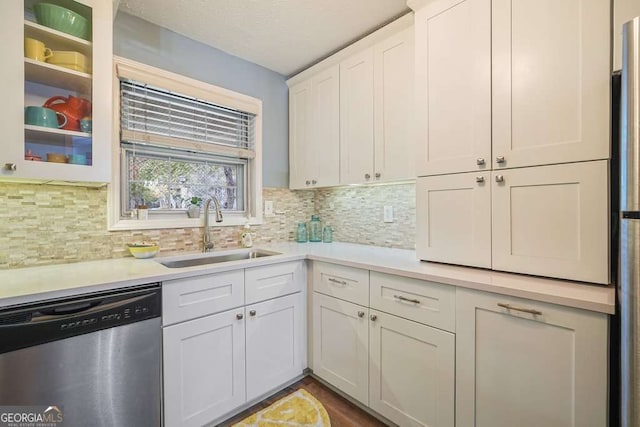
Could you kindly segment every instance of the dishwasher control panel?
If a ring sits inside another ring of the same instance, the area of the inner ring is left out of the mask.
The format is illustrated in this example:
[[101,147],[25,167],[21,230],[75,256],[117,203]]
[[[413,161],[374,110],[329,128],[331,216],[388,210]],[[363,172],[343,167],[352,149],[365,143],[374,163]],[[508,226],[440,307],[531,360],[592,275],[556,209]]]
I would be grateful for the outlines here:
[[117,327],[149,319],[160,317],[162,308],[160,285],[154,285],[114,292],[97,294],[60,301],[30,305],[0,313],[0,354],[36,344],[58,340],[109,328]]

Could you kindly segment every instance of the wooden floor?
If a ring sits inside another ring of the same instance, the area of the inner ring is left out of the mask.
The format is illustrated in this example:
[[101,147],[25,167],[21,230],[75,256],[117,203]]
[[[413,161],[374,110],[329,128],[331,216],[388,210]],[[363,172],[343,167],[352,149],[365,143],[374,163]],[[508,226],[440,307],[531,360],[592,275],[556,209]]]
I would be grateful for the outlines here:
[[321,402],[326,409],[329,415],[332,427],[382,427],[386,425],[354,405],[319,382],[311,377],[306,377],[236,416],[221,425],[221,426],[228,427],[242,420],[255,412],[267,407],[279,399],[301,388],[303,388]]

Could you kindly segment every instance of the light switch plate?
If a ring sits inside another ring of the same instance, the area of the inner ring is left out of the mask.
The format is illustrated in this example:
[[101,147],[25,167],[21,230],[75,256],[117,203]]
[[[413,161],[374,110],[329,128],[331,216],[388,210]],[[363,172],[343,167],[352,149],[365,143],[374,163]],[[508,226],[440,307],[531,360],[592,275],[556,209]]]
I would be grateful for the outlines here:
[[387,223],[391,223],[394,221],[393,216],[393,207],[391,206],[384,206],[384,222]]
[[274,215],[273,206],[273,201],[269,200],[265,200],[264,205],[264,212],[265,216],[272,216]]

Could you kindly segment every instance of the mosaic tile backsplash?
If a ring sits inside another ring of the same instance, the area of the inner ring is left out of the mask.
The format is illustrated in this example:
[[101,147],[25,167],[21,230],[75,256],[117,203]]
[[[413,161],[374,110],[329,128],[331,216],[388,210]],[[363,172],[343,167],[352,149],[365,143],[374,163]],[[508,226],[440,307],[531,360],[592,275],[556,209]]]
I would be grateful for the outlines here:
[[[79,187],[6,183],[0,183],[0,269],[14,268],[112,258],[129,256],[125,243],[138,240],[158,241],[164,255],[201,250],[202,228],[121,231],[107,232],[107,189]],[[255,228],[258,244],[293,240],[297,221],[308,221],[312,213],[320,215],[321,221],[334,227],[334,240],[383,246],[413,249],[415,230],[415,184],[402,185],[350,187],[302,191],[292,191],[285,189],[267,188],[263,190],[263,198],[274,202],[275,215],[264,218],[264,224]],[[235,248],[239,246],[239,233],[242,227],[211,227],[216,248]],[[394,223],[382,223],[384,205],[394,206]]]

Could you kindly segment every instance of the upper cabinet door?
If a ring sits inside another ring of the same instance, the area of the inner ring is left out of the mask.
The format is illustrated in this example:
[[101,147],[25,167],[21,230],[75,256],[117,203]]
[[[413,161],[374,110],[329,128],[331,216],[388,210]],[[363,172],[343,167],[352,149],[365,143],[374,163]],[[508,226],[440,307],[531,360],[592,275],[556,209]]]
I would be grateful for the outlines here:
[[416,249],[418,257],[422,260],[450,263],[491,269],[491,197],[490,172],[435,176],[418,178],[416,188],[417,193],[416,198]]
[[493,172],[492,193],[492,263],[493,269],[606,284],[609,284],[608,181],[607,161],[599,161],[506,170]]
[[439,0],[416,12],[415,19],[416,139],[418,158],[417,171],[419,176],[461,172],[480,171],[490,169],[491,141],[491,0]]
[[[113,131],[112,52],[112,5],[110,1],[98,0],[52,1],[82,16],[88,21],[90,30],[83,34],[72,35],[36,22],[34,7],[39,2],[28,0],[3,2],[0,35],[3,41],[0,53],[4,63],[0,74],[0,92],[6,100],[0,112],[0,126],[3,138],[0,142],[0,180],[10,180],[63,183],[85,183],[89,185],[102,185],[109,182],[111,173],[111,148]],[[25,56],[24,43],[26,38],[37,40],[53,52],[69,51],[82,55],[87,65],[64,66],[45,61],[43,51],[29,51]],[[53,97],[52,108],[63,110],[51,118],[31,117],[25,124],[25,107],[40,107]],[[71,109],[82,117],[73,117],[64,106],[70,96],[81,98],[80,106]],[[81,130],[79,118],[91,116],[92,131]]]
[[305,151],[308,155],[307,162],[307,169],[310,173],[311,186],[329,186],[338,185],[340,181],[340,171],[339,167],[340,151],[340,77],[339,66],[335,65],[312,78],[312,135],[309,148]]
[[374,120],[373,48],[369,48],[344,61],[340,65],[340,184],[366,183],[373,180],[374,146],[373,124]]
[[610,2],[599,0],[493,0],[492,60],[493,64],[493,163],[496,168],[506,168],[609,158],[609,91],[610,69]]
[[374,46],[374,129],[375,155],[374,180],[379,181],[390,181],[415,178],[415,141],[412,130],[413,124],[414,38],[413,28],[409,28]]
[[308,187],[305,182],[310,179],[306,163],[309,156],[307,153],[310,149],[311,141],[311,106],[312,102],[311,87],[311,81],[307,80],[290,88],[289,95],[289,131],[290,181],[289,185],[291,189],[300,189]]

